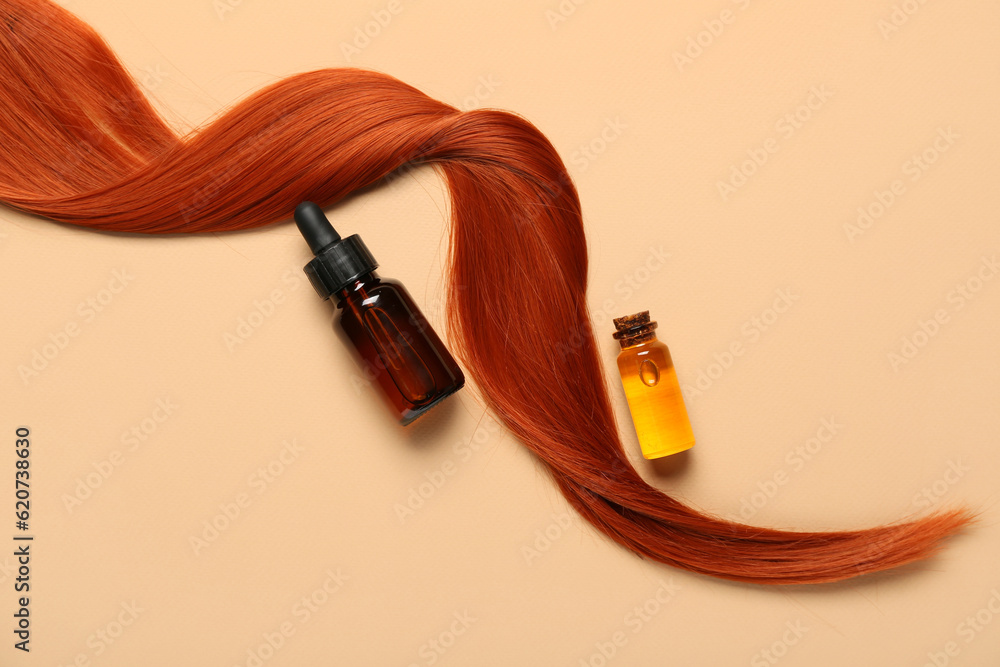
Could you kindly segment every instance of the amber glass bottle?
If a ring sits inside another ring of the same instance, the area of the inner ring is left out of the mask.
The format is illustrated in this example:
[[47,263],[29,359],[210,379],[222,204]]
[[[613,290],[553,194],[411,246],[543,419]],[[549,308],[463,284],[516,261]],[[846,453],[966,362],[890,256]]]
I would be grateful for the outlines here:
[[340,324],[359,354],[364,377],[377,383],[402,424],[408,424],[464,385],[465,378],[454,359],[418,308],[411,296],[400,283],[378,277],[374,272],[378,265],[358,235],[342,239],[329,222],[320,207],[310,202],[302,202],[295,211],[295,222],[316,256],[304,269],[315,289],[324,300],[336,295]]
[[617,360],[624,389],[643,456],[648,459],[663,457],[689,449],[694,445],[694,437],[668,347],[658,340],[654,331],[658,323],[650,320],[649,311],[644,311],[637,314],[615,319],[616,332],[612,336],[619,341],[622,349]]

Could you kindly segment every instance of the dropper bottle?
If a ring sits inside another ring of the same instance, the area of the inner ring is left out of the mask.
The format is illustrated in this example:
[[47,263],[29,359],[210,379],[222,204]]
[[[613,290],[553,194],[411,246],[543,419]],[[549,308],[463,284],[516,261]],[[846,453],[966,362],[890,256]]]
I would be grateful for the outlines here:
[[305,201],[295,209],[294,220],[315,256],[303,269],[321,299],[336,298],[340,325],[359,353],[363,375],[378,384],[401,424],[408,424],[464,385],[464,375],[454,359],[427,321],[405,288],[398,282],[381,278],[375,272],[379,265],[358,235],[340,238],[319,205]]
[[648,459],[660,458],[689,449],[696,443],[670,353],[666,345],[658,340],[655,333],[657,323],[650,320],[649,311],[642,312],[613,320],[617,330],[612,334],[619,342],[622,349],[617,360],[622,382],[643,456]]

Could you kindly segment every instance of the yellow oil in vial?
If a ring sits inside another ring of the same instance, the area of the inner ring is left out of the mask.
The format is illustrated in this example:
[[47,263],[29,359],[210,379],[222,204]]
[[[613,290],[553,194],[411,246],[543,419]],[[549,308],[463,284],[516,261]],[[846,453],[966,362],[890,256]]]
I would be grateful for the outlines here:
[[650,322],[648,312],[614,320],[618,330],[615,334],[623,348],[617,360],[624,390],[643,456],[648,459],[659,458],[687,450],[694,445],[695,440],[669,350],[653,333],[656,323]]

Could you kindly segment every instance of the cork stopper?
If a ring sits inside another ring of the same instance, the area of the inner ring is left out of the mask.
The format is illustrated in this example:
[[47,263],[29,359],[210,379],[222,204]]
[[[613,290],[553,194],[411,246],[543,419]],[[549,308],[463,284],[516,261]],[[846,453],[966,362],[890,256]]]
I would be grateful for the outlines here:
[[642,311],[638,313],[613,319],[616,330],[612,335],[620,344],[624,348],[641,343],[647,342],[656,338],[654,331],[657,327],[657,323],[650,320],[649,311]]

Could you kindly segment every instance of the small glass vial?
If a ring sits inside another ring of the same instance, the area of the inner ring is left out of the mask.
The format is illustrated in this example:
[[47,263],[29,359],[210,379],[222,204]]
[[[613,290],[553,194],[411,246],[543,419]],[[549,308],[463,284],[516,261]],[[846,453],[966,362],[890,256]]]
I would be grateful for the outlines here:
[[673,363],[667,346],[658,340],[654,331],[658,323],[650,320],[649,311],[614,319],[617,331],[612,336],[619,341],[622,349],[617,360],[625,393],[643,456],[647,459],[655,459],[684,451],[695,445],[694,437]]
[[311,202],[304,202],[296,208],[294,216],[298,227],[316,256],[304,269],[316,291],[324,300],[336,295],[340,324],[360,355],[363,373],[378,384],[400,422],[405,426],[464,385],[464,374],[404,287],[398,282],[381,278],[374,273],[378,265],[361,239],[356,234],[342,239],[332,226],[319,206]]

